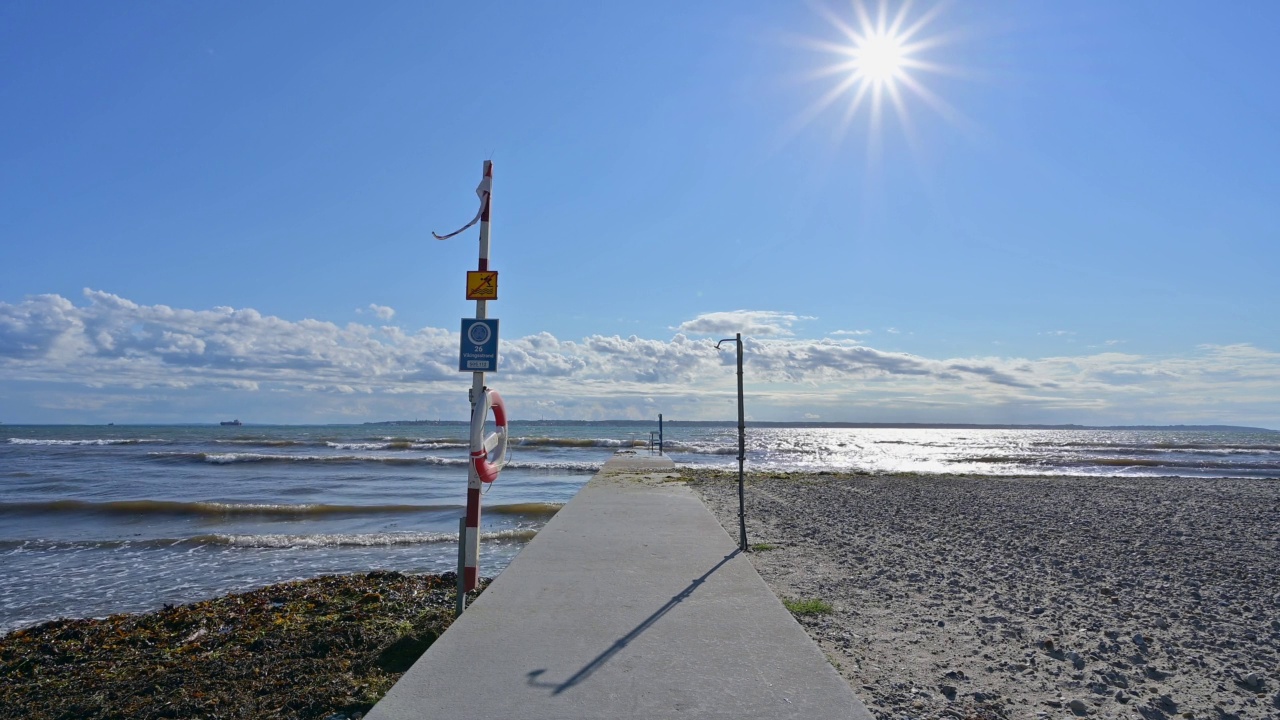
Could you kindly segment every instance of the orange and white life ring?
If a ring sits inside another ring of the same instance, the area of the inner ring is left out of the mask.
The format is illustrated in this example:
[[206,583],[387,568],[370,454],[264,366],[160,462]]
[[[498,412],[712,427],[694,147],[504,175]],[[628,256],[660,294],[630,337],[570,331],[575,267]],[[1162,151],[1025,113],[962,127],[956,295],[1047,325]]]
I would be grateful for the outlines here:
[[[475,403],[471,424],[470,457],[476,474],[483,483],[493,483],[497,478],[499,472],[506,463],[508,435],[507,418],[502,398],[498,392],[486,387],[479,401]],[[496,432],[484,436],[484,427],[491,408],[494,415]]]

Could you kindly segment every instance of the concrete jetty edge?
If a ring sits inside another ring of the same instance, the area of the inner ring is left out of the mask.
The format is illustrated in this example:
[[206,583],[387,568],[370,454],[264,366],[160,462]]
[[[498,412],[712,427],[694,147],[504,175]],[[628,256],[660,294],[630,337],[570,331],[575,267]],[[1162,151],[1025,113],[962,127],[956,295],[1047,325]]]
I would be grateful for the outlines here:
[[545,527],[369,713],[368,720],[399,720],[411,718],[577,719],[634,718],[844,718],[871,720],[871,714],[764,582],[730,536],[693,493],[675,478],[674,465],[667,457],[619,454],[609,461]]

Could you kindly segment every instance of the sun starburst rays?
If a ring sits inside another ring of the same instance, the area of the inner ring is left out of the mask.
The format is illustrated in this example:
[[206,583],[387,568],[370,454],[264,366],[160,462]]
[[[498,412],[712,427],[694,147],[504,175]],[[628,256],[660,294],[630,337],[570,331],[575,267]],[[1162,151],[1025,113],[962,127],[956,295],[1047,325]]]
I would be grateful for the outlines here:
[[839,40],[806,38],[804,44],[833,58],[807,75],[812,80],[838,79],[798,116],[796,129],[806,126],[834,105],[846,101],[835,130],[841,141],[865,108],[867,113],[868,147],[874,154],[880,141],[886,106],[890,106],[907,135],[909,143],[915,144],[909,110],[912,100],[918,100],[948,120],[956,120],[960,115],[917,77],[923,74],[950,74],[955,71],[944,64],[923,56],[946,42],[946,37],[928,30],[941,11],[942,5],[936,5],[913,18],[911,0],[902,3],[891,14],[887,0],[881,0],[871,9],[864,0],[852,0],[852,17],[842,17],[826,6],[818,5],[814,8],[839,36]]

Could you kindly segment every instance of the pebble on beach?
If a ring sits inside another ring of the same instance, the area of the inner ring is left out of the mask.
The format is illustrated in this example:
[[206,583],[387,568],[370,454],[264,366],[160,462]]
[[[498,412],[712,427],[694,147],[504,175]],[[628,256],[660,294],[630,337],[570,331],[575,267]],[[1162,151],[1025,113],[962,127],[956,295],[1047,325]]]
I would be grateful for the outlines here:
[[[834,607],[829,615],[796,617],[878,718],[1142,718],[1280,719],[1280,693],[1273,693],[1280,666],[1280,483],[1274,480],[1155,478],[816,475],[750,478],[746,491],[749,540],[775,548],[750,555],[761,575],[780,596],[821,598]],[[737,534],[737,484],[694,472],[692,485],[732,536]]]

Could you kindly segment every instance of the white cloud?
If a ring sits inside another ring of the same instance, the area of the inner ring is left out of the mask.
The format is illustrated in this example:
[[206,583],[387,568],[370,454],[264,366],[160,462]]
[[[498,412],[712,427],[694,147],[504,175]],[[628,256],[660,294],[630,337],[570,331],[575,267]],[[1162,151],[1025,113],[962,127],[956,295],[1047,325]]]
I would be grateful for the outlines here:
[[727,336],[741,332],[744,336],[767,337],[792,335],[791,325],[804,320],[811,320],[816,318],[775,311],[737,310],[738,311],[705,313],[676,327],[677,332],[701,335],[722,335]]
[[859,336],[868,335],[873,332],[870,330],[836,330],[830,334],[834,336]]
[[10,379],[52,380],[61,378],[75,380],[102,379],[156,384],[177,377],[196,385],[225,379],[248,380],[257,382],[319,380],[367,383],[380,379],[414,376],[449,377],[444,361],[447,348],[456,351],[456,337],[443,330],[427,329],[412,335],[353,324],[344,327],[316,320],[290,322],[249,309],[176,310],[163,305],[143,306],[108,293],[86,289],[87,306],[76,307],[60,296],[37,296],[15,305],[0,302],[0,360],[8,369]]
[[[80,307],[58,295],[39,295],[14,304],[0,302],[0,396],[6,397],[6,422],[21,408],[46,408],[45,421],[85,421],[86,415],[121,420],[128,412],[145,421],[171,411],[174,421],[191,418],[192,408],[261,407],[283,422],[461,415],[470,376],[457,371],[458,332],[428,327],[412,332],[394,326],[344,325],[317,320],[288,321],[246,309],[191,310],[139,304],[106,292],[86,290]],[[1172,358],[1113,352],[1043,358],[978,357],[936,358],[876,349],[850,338],[800,339],[785,333],[804,317],[763,311],[704,315],[680,327],[709,327],[732,320],[770,327],[774,334],[747,334],[744,345],[748,403],[754,418],[887,421],[1148,423],[1207,422],[1280,425],[1280,353],[1250,345],[1202,345]],[[645,418],[662,411],[670,418],[730,418],[722,408],[736,395],[735,353],[714,348],[716,337],[695,339],[681,331],[668,339],[595,335],[568,341],[543,332],[502,341],[498,372],[490,376],[516,417]]]
[[[395,316],[395,310],[391,307],[379,305],[371,302],[367,307],[367,311],[383,321],[390,321]],[[357,314],[363,314],[366,309],[356,309]]]

